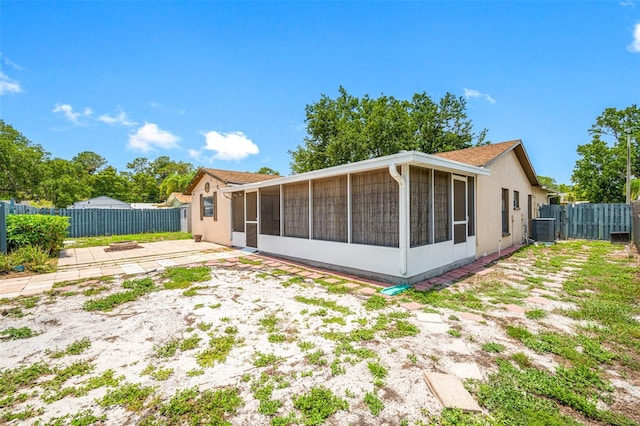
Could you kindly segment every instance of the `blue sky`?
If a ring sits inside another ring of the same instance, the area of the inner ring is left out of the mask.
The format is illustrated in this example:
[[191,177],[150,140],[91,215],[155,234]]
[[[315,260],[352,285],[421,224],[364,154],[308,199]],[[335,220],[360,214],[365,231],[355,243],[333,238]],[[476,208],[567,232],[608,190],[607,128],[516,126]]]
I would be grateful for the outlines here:
[[304,141],[304,106],[317,101],[322,93],[335,98],[340,84],[355,96],[387,94],[404,100],[423,90],[436,100],[448,92],[468,98],[468,113],[477,132],[488,127],[491,142],[522,139],[537,172],[568,184],[577,157],[576,146],[590,141],[587,130],[606,107],[624,108],[640,101],[640,1],[453,2],[188,2],[184,1],[84,2],[4,1],[0,2],[0,117],[55,156],[69,159],[83,150],[98,152],[120,171],[135,157],[155,158],[161,154],[199,166],[248,171],[267,166],[289,175],[289,151]]

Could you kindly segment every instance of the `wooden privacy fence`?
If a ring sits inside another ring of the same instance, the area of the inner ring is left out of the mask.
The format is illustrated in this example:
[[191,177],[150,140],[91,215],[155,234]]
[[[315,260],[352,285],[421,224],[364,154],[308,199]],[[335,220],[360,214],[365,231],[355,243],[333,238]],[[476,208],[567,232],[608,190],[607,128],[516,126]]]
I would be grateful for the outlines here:
[[556,238],[561,239],[576,239],[609,240],[612,232],[632,232],[631,214],[631,206],[622,203],[614,204],[586,204],[564,205],[544,205],[540,207],[540,218],[555,218],[556,226]]
[[[42,209],[9,203],[0,202],[0,209],[5,215],[10,214],[37,214],[66,216],[70,218],[70,224],[68,230],[68,237],[75,237],[117,235],[156,232],[175,232],[180,231],[180,208],[154,209],[54,209],[46,208]],[[0,221],[0,228],[5,227],[4,223]],[[0,229],[0,232],[4,232],[4,229]]]

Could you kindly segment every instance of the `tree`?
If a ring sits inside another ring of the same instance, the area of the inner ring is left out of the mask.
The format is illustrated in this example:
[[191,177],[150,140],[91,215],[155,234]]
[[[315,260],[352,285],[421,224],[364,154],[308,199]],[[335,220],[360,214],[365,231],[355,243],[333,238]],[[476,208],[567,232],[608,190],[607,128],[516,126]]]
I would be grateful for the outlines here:
[[103,170],[91,176],[92,190],[91,197],[104,196],[108,196],[123,201],[131,201],[130,190],[130,182],[127,176],[123,174],[118,174],[117,170],[112,166],[108,166]]
[[376,99],[366,95],[360,99],[351,95],[341,86],[338,97],[334,100],[323,94],[318,102],[305,106],[307,135],[304,139],[304,146],[299,146],[288,154],[292,155],[291,168],[294,173],[299,173],[382,156],[396,153],[402,150],[416,150],[427,153],[433,153],[465,148],[485,143],[486,129],[477,134],[473,133],[471,120],[466,117],[466,100],[448,93],[436,103],[425,93],[416,93],[411,100],[400,100],[382,95]]
[[89,198],[91,191],[88,172],[83,166],[81,162],[75,161],[70,161],[59,158],[55,158],[46,162],[44,169],[43,180],[40,185],[41,195],[44,199],[51,201],[54,206],[60,208],[65,208],[75,202]]
[[256,173],[261,174],[271,175],[276,176],[280,176],[280,173],[277,171],[268,167],[264,166],[257,171],[256,172]]
[[107,164],[107,160],[103,157],[96,153],[89,151],[83,151],[78,154],[72,158],[72,161],[77,163],[81,165],[84,170],[90,175],[92,175],[102,170]]
[[42,178],[42,165],[49,155],[41,146],[32,142],[18,131],[0,119],[0,198],[14,198],[18,200],[29,199],[35,199],[37,196],[39,183]]
[[596,203],[606,203],[625,202],[626,163],[627,159],[627,133],[631,138],[631,174],[640,177],[640,159],[637,154],[640,137],[640,111],[635,104],[625,109],[606,108],[589,130],[592,139],[589,143],[578,146],[577,151],[580,157],[576,162],[572,177],[578,197]]
[[182,193],[195,176],[196,171],[190,172],[192,173],[184,174],[174,173],[165,178],[162,182],[160,186],[160,193],[162,197],[166,200],[172,192],[178,192]]

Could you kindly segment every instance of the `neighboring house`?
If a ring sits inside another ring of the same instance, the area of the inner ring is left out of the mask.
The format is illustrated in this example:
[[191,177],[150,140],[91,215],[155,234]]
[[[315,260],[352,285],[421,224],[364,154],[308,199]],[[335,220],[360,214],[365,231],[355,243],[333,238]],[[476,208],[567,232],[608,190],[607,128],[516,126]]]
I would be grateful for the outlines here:
[[531,219],[538,217],[539,206],[547,203],[548,191],[541,186],[521,140],[514,140],[501,143],[435,154],[439,157],[484,168],[491,172],[489,176],[479,176],[477,183],[477,197],[478,201],[476,247],[478,258],[515,244],[523,243],[531,234]]
[[191,232],[195,235],[201,235],[203,240],[214,242],[225,245],[231,245],[231,207],[230,195],[224,195],[220,190],[227,187],[270,180],[279,177],[270,175],[205,168],[200,168],[184,192],[185,196],[189,196],[192,200],[191,207]]
[[74,204],[68,207],[68,209],[97,209],[130,209],[132,208],[130,204],[107,196],[100,196],[88,200],[75,202]]
[[182,193],[178,192],[172,192],[169,196],[165,202],[157,204],[158,207],[166,208],[169,207],[181,207],[187,204],[190,204],[192,199],[191,195],[186,195]]

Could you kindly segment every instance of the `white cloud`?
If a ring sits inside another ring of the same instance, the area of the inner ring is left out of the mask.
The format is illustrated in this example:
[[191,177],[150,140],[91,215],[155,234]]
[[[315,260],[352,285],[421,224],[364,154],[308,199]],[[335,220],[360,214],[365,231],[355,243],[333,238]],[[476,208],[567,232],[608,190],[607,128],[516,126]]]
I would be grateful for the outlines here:
[[137,125],[138,123],[130,119],[124,111],[120,110],[118,114],[114,116],[108,114],[104,114],[98,117],[97,120],[105,123],[112,126],[116,125],[120,125],[130,127]]
[[200,161],[202,152],[203,151],[199,150],[189,149],[188,152],[189,157],[190,157],[196,160],[196,161]]
[[147,103],[151,108],[156,109],[163,112],[180,115],[184,115],[187,111],[183,109],[174,109],[165,107],[164,105],[158,102],[152,101]]
[[259,147],[251,141],[243,132],[239,132],[219,133],[215,131],[211,131],[203,135],[205,136],[206,144],[203,149],[216,152],[213,158],[221,160],[242,160],[250,155],[259,154]]
[[158,128],[157,124],[144,122],[146,123],[135,132],[129,135],[129,148],[136,150],[147,152],[155,148],[170,149],[175,147],[180,138],[167,131]]
[[2,63],[14,69],[15,70],[20,71],[24,70],[24,67],[14,62],[5,56],[0,51],[0,55],[2,58]]
[[468,99],[473,98],[480,98],[484,99],[491,104],[495,104],[496,102],[497,101],[488,94],[482,93],[475,89],[472,89],[464,88],[464,97]]
[[0,71],[0,95],[12,93],[20,93],[22,90],[19,82],[12,79]]
[[620,5],[624,7],[630,7],[634,8],[635,7],[635,3],[631,0],[625,0],[620,2]]
[[633,39],[632,43],[627,46],[627,50],[633,53],[640,53],[640,23],[637,23],[634,28],[633,35]]
[[91,108],[85,107],[82,112],[74,112],[73,107],[68,104],[56,104],[51,113],[61,113],[71,122],[77,125],[81,124],[80,119],[84,117],[90,117],[93,112]]

